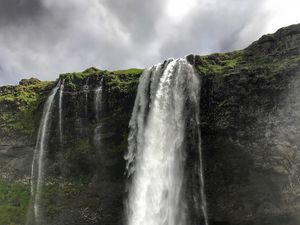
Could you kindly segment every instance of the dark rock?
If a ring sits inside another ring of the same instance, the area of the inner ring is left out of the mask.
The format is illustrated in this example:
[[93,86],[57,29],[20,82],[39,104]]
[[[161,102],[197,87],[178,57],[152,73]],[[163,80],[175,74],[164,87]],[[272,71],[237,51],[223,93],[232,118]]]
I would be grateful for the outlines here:
[[33,85],[41,82],[39,79],[35,78],[32,78],[28,79],[23,79],[18,83],[21,85],[28,86],[29,85]]

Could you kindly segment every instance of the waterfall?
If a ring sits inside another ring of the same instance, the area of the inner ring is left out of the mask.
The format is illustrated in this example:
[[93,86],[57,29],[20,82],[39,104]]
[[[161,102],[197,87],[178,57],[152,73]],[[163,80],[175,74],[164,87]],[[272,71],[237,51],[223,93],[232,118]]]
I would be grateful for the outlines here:
[[59,97],[59,125],[60,139],[60,143],[61,147],[63,143],[63,138],[62,117],[63,116],[62,113],[63,96],[64,88],[64,84],[65,80],[63,80],[60,86]]
[[124,156],[127,161],[127,171],[128,175],[131,179],[129,194],[127,205],[127,225],[186,225],[190,223],[189,213],[189,209],[186,197],[185,173],[187,153],[186,150],[186,129],[191,116],[192,115],[196,124],[198,135],[199,165],[200,163],[198,174],[201,192],[201,205],[202,211],[197,213],[202,214],[205,224],[208,225],[207,219],[202,162],[199,108],[200,97],[200,81],[193,68],[185,59],[180,59],[176,60],[170,60],[162,64],[158,64],[149,69],[145,70],[141,77],[130,123],[130,128],[128,153]]
[[85,116],[87,119],[88,115],[88,99],[89,85],[88,86],[89,80],[89,76],[86,80],[86,82],[84,86],[83,87],[84,94],[85,98]]
[[54,99],[57,92],[61,84],[60,80],[48,97],[45,103],[41,120],[37,138],[36,145],[34,152],[34,155],[32,163],[31,187],[31,191],[33,203],[33,210],[34,224],[41,224],[40,199],[41,201],[42,187],[45,175],[44,170],[44,164],[45,154],[47,146],[46,146],[48,138],[48,131],[50,126],[49,122],[52,110],[54,103]]
[[195,168],[198,168],[198,173],[200,185],[201,209],[203,216],[205,225],[209,225],[208,220],[207,209],[207,205],[205,191],[205,186],[203,168],[203,160],[201,144],[201,140],[200,119],[200,94],[199,96],[200,89],[200,85],[196,82],[192,82],[191,85],[192,93],[190,97],[195,104],[194,116],[196,123],[197,127],[198,145],[198,160],[199,165]]
[[[100,81],[99,87],[95,90],[94,99],[94,103],[95,113],[96,121],[99,122],[100,116],[100,112],[102,104],[102,92],[103,80],[103,76]],[[95,146],[99,147],[100,143],[100,141],[101,123],[98,123],[94,130],[94,142]]]
[[102,102],[102,90],[103,80],[103,76],[100,81],[99,87],[95,90],[94,105],[95,110],[96,120],[99,121],[100,110]]

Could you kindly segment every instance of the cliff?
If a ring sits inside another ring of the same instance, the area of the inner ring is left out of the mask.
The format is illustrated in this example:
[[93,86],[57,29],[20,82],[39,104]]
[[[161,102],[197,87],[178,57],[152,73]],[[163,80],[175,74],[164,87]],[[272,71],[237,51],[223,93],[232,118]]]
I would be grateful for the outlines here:
[[[244,50],[233,52],[205,56],[191,55],[186,58],[195,68],[202,80],[200,109],[202,141],[209,220],[211,225],[261,225],[265,224],[280,225],[296,225],[300,223],[299,213],[300,207],[300,122],[299,118],[300,112],[300,25],[294,25],[279,30],[274,34],[264,36]],[[43,204],[49,224],[122,224],[124,207],[123,202],[126,192],[124,173],[125,164],[123,156],[127,148],[128,125],[134,102],[139,77],[143,70],[133,69],[122,71],[107,71],[91,68],[80,73],[61,74],[59,79],[66,81],[63,98],[63,145],[59,144],[58,131],[58,97],[55,98],[55,105],[51,118],[50,140],[48,141],[46,185],[43,196]],[[33,79],[21,81],[20,85],[0,87],[0,224],[25,224],[27,209],[30,204],[30,174],[32,157],[43,106],[47,95],[57,82],[43,82]],[[103,77],[103,93],[99,121],[94,106],[95,92]],[[83,89],[89,77],[88,90]],[[193,157],[189,156],[189,163],[193,163]],[[102,138],[95,141],[95,134]]]
[[[115,224],[122,219],[122,213],[124,185],[123,181],[124,165],[123,155],[126,148],[128,125],[139,77],[143,70],[136,69],[110,72],[91,68],[79,73],[60,74],[60,79],[65,81],[62,110],[63,118],[63,146],[60,146],[58,135],[58,96],[55,97],[55,105],[51,117],[50,138],[47,143],[47,183],[44,189],[43,204],[45,208],[47,218],[53,222],[49,224],[94,224],[100,221],[105,224]],[[0,134],[0,173],[1,177],[0,190],[1,201],[0,206],[0,224],[25,224],[27,208],[30,204],[30,184],[31,166],[39,124],[41,117],[44,103],[51,90],[58,82],[39,82],[0,87],[1,129]],[[100,114],[100,122],[96,118],[94,104],[95,91],[98,87],[103,76],[103,93]],[[95,132],[101,136],[101,140],[94,141]],[[83,89],[88,78],[89,86],[88,90]]]
[[300,76],[300,25],[296,25],[281,29],[274,34],[264,36],[244,50],[226,54],[216,54],[205,57],[195,57],[195,65],[203,78],[201,100],[202,138],[206,164],[205,171],[205,177],[207,185],[209,216],[221,224],[276,224],[295,225],[300,223],[299,216],[299,195],[300,191],[299,174],[300,153],[299,148],[300,123],[299,118]]

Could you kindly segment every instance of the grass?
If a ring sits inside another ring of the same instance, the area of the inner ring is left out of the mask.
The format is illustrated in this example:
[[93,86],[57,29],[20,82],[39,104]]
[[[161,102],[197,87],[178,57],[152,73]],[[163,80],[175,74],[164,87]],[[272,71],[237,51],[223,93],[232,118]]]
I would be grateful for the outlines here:
[[197,56],[197,64],[196,68],[199,73],[203,75],[219,75],[224,77],[226,76],[243,73],[250,73],[257,70],[267,70],[275,72],[278,71],[283,71],[287,69],[291,69],[295,67],[299,67],[300,63],[300,56],[291,54],[285,57],[275,56],[271,54],[255,54],[251,52],[252,51],[247,49],[228,53],[220,53],[204,56]]
[[0,179],[0,224],[7,225],[20,225],[25,223],[27,210],[29,204],[30,196],[30,185],[28,184],[17,183],[7,182]]
[[47,216],[51,216],[59,214],[66,207],[68,207],[64,204],[65,202],[68,206],[68,203],[80,195],[81,192],[84,187],[84,184],[80,181],[66,182],[52,181],[45,185],[43,190],[42,197],[42,204],[45,210]]
[[114,74],[119,75],[123,74],[124,75],[128,75],[141,74],[143,71],[143,69],[133,68],[129,68],[131,69],[123,70],[116,70],[111,72]]

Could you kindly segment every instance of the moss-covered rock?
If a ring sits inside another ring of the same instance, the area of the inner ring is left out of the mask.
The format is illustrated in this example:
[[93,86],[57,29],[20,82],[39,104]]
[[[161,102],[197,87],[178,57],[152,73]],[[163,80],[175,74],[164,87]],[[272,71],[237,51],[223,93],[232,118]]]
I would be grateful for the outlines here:
[[22,79],[19,83],[19,85],[25,86],[38,84],[38,83],[42,82],[38,79],[33,77],[32,78],[26,79]]
[[26,84],[22,84],[15,86],[6,86],[0,87],[0,132],[0,139],[2,144],[8,142],[20,142],[27,141],[31,144],[34,140],[33,135],[35,131],[39,124],[41,109],[44,102],[49,91],[53,88],[54,82],[22,82]]
[[0,179],[0,224],[14,225],[17,224],[25,224],[28,205],[29,205],[30,195],[30,187],[29,183],[23,182],[10,182]]

